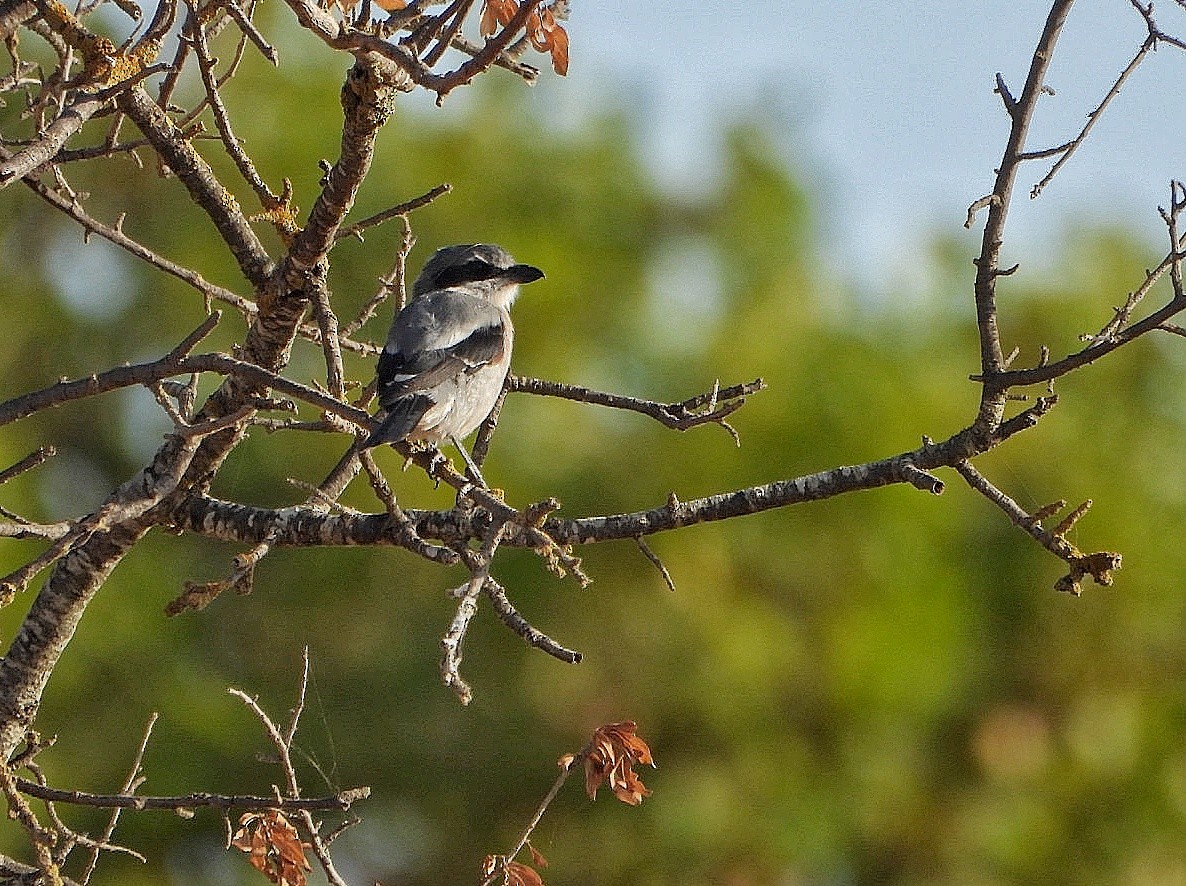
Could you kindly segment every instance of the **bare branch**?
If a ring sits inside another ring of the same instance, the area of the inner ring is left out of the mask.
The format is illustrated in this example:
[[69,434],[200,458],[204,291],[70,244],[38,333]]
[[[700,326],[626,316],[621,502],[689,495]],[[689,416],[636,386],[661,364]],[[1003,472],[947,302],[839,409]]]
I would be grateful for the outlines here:
[[[198,67],[208,102],[224,147],[242,176],[255,192],[264,209],[273,209],[279,205],[279,198],[260,177],[252,160],[243,149],[233,130],[229,114],[220,94],[213,70],[215,61],[211,56],[207,45],[205,30],[199,19],[193,0],[185,0],[189,11],[184,32],[186,38],[192,41],[198,63]],[[241,12],[233,0],[229,0],[224,5],[225,9]]]
[[334,312],[324,278],[319,275],[310,280],[309,293],[314,315],[320,332],[320,339],[326,364],[326,373],[327,385],[330,395],[340,400],[345,400],[345,371],[342,360],[338,319]]
[[[1036,49],[1033,54],[1030,69],[1020,97],[1014,100],[998,76],[998,87],[1011,118],[1010,131],[987,207],[988,214],[977,264],[975,296],[978,329],[980,341],[982,373],[986,375],[1000,371],[1004,358],[997,322],[996,285],[1005,224],[1021,158],[1037,103],[1043,92],[1045,78],[1060,33],[1074,0],[1054,0]],[[986,389],[982,397],[978,422],[989,427],[999,421],[1004,405],[1003,397]]]
[[414,84],[438,94],[438,101],[455,88],[467,84],[494,65],[507,68],[531,84],[538,75],[538,70],[528,65],[520,64],[506,49],[517,34],[522,31],[527,18],[541,0],[528,0],[515,17],[498,35],[479,46],[457,34],[451,44],[472,57],[456,70],[443,75],[434,74],[430,68],[401,46],[395,45],[379,36],[359,30],[341,26],[337,19],[313,0],[285,0],[296,16],[300,24],[332,48],[353,53],[358,58],[384,59],[399,69]]
[[571,664],[581,663],[583,657],[581,653],[564,647],[533,626],[522,617],[510,601],[505,588],[491,577],[487,577],[484,588],[496,614],[503,623],[522,638],[528,645],[541,650],[563,662]]
[[503,522],[495,525],[483,541],[481,550],[477,553],[464,547],[457,550],[472,573],[469,582],[455,592],[459,601],[454,617],[440,643],[442,654],[440,669],[442,680],[455,694],[463,705],[468,705],[472,699],[472,689],[459,673],[462,659],[462,645],[470,623],[477,609],[478,597],[485,583],[490,578],[489,571],[493,557],[510,524]]
[[[25,184],[47,203],[75,220],[87,231],[98,235],[150,265],[188,284],[204,296],[207,301],[217,300],[232,306],[249,320],[257,310],[254,302],[220,286],[208,282],[199,273],[161,256],[125,234],[120,225],[108,226],[89,215],[76,200],[67,199],[41,183],[26,179]],[[5,150],[0,147],[0,156],[4,156]]]
[[363,428],[369,428],[372,421],[368,413],[314,389],[289,380],[254,364],[217,354],[203,354],[177,358],[170,354],[153,362],[119,367],[81,379],[66,381],[0,403],[0,426],[26,417],[40,411],[72,401],[135,385],[148,386],[165,378],[208,372],[237,377],[262,388],[270,387],[341,417]]
[[1155,47],[1157,38],[1151,30],[1149,35],[1096,108],[1087,114],[1087,122],[1076,136],[1064,145],[1044,152],[1023,153],[1019,158],[1025,160],[1034,159],[1052,154],[1059,154],[1058,159],[1046,174],[1030,191],[1031,198],[1037,198],[1044,189],[1070,159],[1084,142],[1113,99],[1117,96],[1128,79]]
[[[532,817],[512,850],[500,857],[503,865],[513,859],[527,846],[532,834],[541,821],[543,816],[563,787],[571,773],[583,765],[587,750],[582,750],[579,754],[571,755],[571,759],[565,759],[560,767],[560,773],[541,801]],[[482,886],[493,886],[501,872],[498,868],[482,881]]]
[[[120,793],[130,795],[146,780],[141,773],[143,758],[159,715],[154,712],[150,716],[145,727],[142,738]],[[120,808],[113,809],[100,841],[105,843],[111,840],[120,817]],[[84,883],[88,882],[96,869],[100,855],[100,849],[93,848],[82,878]]]
[[163,110],[138,86],[121,93],[117,100],[120,108],[141,130],[158,154],[186,187],[195,203],[204,210],[236,259],[245,277],[258,289],[264,289],[272,268],[272,262],[233,196],[218,180],[210,166],[181,134]]
[[987,387],[999,392],[1009,388],[1049,382],[1093,362],[1151,331],[1163,329],[1168,321],[1186,309],[1186,297],[1174,296],[1161,307],[1138,321],[1128,323],[1133,312],[1159,279],[1181,259],[1180,253],[1170,253],[1154,268],[1147,272],[1143,283],[1127,297],[1123,305],[1116,309],[1112,318],[1099,333],[1089,338],[1087,347],[1052,362],[1044,360],[1037,366],[1028,369],[1006,370],[974,376],[974,380],[985,382]]
[[453,565],[461,561],[460,555],[446,547],[427,543],[417,533],[415,525],[407,516],[396,500],[394,495],[374,461],[372,453],[368,450],[363,450],[358,453],[361,464],[367,475],[375,494],[384,505],[390,518],[397,527],[401,545],[427,560],[445,565]]
[[21,794],[17,779],[8,763],[0,767],[0,787],[7,801],[9,818],[18,822],[24,829],[32,844],[38,867],[50,878],[50,882],[61,881],[61,876],[58,863],[51,853],[58,840],[58,835],[41,824],[29,804]]
[[[435,538],[454,545],[486,537],[487,520],[505,522],[509,527],[499,544],[537,549],[541,543],[558,546],[634,539],[685,526],[722,520],[897,483],[914,483],[919,473],[928,478],[918,484],[931,494],[941,491],[927,472],[938,467],[951,466],[976,451],[970,448],[971,433],[963,432],[950,440],[878,461],[844,467],[685,501],[670,495],[665,504],[648,510],[602,516],[567,518],[551,516],[538,523],[497,499],[469,489],[483,510],[471,513],[460,510],[436,511],[402,510],[421,538]],[[270,534],[280,546],[400,544],[399,535],[387,521],[387,514],[314,514],[303,508],[263,509],[210,498],[190,498],[173,515],[180,528],[227,541],[252,542]],[[1013,434],[1033,424],[1029,419],[1006,428]]]
[[[291,749],[300,713],[304,707],[304,697],[307,686],[307,649],[304,661],[304,670],[296,707],[289,725],[283,733],[263,710],[255,699],[240,690],[228,689],[229,693],[239,698],[258,718],[278,754],[278,762],[286,782],[287,800],[297,803],[301,793],[291,755]],[[304,836],[310,843],[326,875],[328,882],[334,886],[347,886],[332,861],[325,841],[322,837],[307,805],[294,805],[298,818],[303,826]],[[355,789],[361,792],[352,799],[358,799],[369,795],[369,788]]]
[[676,587],[669,571],[662,561],[646,542],[644,537],[638,536],[635,540],[640,550],[643,554],[659,572],[668,588],[672,592],[676,592]]
[[[268,60],[275,66],[279,66],[279,59],[277,51],[263,36],[251,20],[249,12],[244,11],[235,0],[227,0],[223,6],[245,35]],[[254,10],[255,2],[250,2],[249,9]]]
[[16,477],[36,468],[56,455],[56,449],[50,446],[40,448],[26,456],[9,468],[0,471],[0,485],[8,482]]
[[322,261],[335,241],[342,222],[350,208],[373,160],[375,139],[380,128],[393,110],[394,95],[404,84],[405,80],[397,69],[369,57],[356,63],[349,73],[342,97],[345,120],[340,157],[324,177],[322,190],[311,209],[305,227],[294,237],[285,261],[284,275],[291,285],[299,286],[310,269]]
[[64,110],[36,143],[26,148],[16,155],[5,159],[0,165],[0,190],[23,177],[34,175],[36,171],[54,158],[68,139],[79,131],[94,114],[107,103],[108,99],[87,96]]
[[1121,555],[1113,552],[1100,552],[1084,555],[1066,539],[1065,534],[1086,511],[1090,501],[1077,509],[1053,531],[1045,531],[1038,516],[1029,514],[1007,495],[997,488],[968,462],[961,462],[954,467],[971,487],[983,495],[1006,514],[1012,523],[1026,532],[1051,553],[1063,560],[1070,566],[1070,572],[1056,583],[1055,589],[1078,596],[1081,592],[1081,579],[1089,574],[1098,585],[1109,586],[1113,583],[1112,572],[1121,567]]
[[452,192],[452,185],[445,183],[436,186],[424,194],[401,203],[388,209],[365,218],[360,221],[338,231],[335,237],[335,242],[350,237],[362,238],[362,234],[366,229],[376,226],[394,218],[406,217],[410,212],[428,205],[440,197]]
[[282,811],[315,810],[347,811],[356,802],[369,797],[371,789],[366,786],[348,789],[332,795],[313,798],[215,794],[202,792],[176,796],[158,796],[115,794],[100,794],[45,787],[34,782],[17,778],[14,784],[21,793],[47,801],[102,808],[142,811],[162,811],[175,812],[198,808],[211,808],[229,810],[255,810],[278,809]]
[[596,391],[578,386],[513,375],[508,378],[509,391],[561,398],[640,413],[650,417],[670,428],[682,431],[704,424],[723,424],[723,419],[744,405],[746,397],[765,388],[765,382],[760,379],[692,397],[680,402],[667,404],[620,395]]

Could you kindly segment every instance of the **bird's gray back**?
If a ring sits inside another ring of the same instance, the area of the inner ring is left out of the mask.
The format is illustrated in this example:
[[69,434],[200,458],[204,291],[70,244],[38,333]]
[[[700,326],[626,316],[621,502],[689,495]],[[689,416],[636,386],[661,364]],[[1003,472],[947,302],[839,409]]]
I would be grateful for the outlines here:
[[412,301],[398,315],[389,332],[386,350],[407,355],[450,348],[468,337],[476,330],[502,325],[504,315],[489,301],[459,290],[443,290],[426,294]]

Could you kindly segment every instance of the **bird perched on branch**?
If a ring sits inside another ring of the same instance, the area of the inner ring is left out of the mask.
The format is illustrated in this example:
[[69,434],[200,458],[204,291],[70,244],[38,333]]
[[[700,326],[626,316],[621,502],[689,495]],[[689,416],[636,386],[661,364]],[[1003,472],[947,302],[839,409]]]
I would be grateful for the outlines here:
[[435,252],[414,282],[411,301],[395,316],[377,367],[377,392],[380,405],[379,424],[363,444],[363,449],[404,440],[436,445],[448,438],[465,454],[459,441],[477,428],[493,409],[509,370],[514,332],[508,310],[523,284],[543,278],[543,272],[532,266],[518,263],[503,249],[490,243],[447,246]]

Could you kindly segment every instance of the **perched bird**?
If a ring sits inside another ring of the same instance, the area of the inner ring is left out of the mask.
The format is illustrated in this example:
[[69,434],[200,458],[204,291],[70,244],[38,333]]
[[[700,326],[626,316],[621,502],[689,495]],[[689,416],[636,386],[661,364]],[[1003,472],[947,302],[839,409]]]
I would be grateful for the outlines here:
[[363,444],[363,449],[404,440],[436,445],[446,439],[453,441],[465,457],[459,441],[477,428],[493,409],[509,370],[514,332],[508,310],[523,284],[543,278],[543,272],[531,265],[517,264],[508,252],[493,244],[469,244],[439,248],[427,262],[413,285],[411,301],[395,316],[377,367],[377,393],[380,405],[379,424]]

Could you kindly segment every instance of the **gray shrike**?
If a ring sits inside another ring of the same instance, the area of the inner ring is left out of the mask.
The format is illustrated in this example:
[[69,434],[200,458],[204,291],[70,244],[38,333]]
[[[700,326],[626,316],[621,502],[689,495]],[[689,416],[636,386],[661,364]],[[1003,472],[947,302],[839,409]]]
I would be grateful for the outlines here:
[[377,366],[377,388],[380,423],[363,444],[363,449],[404,440],[436,445],[447,438],[456,444],[479,426],[494,408],[509,370],[514,332],[508,310],[523,284],[543,278],[543,272],[531,265],[517,264],[508,252],[493,244],[468,244],[439,248],[427,262],[413,285],[411,301],[395,316]]

